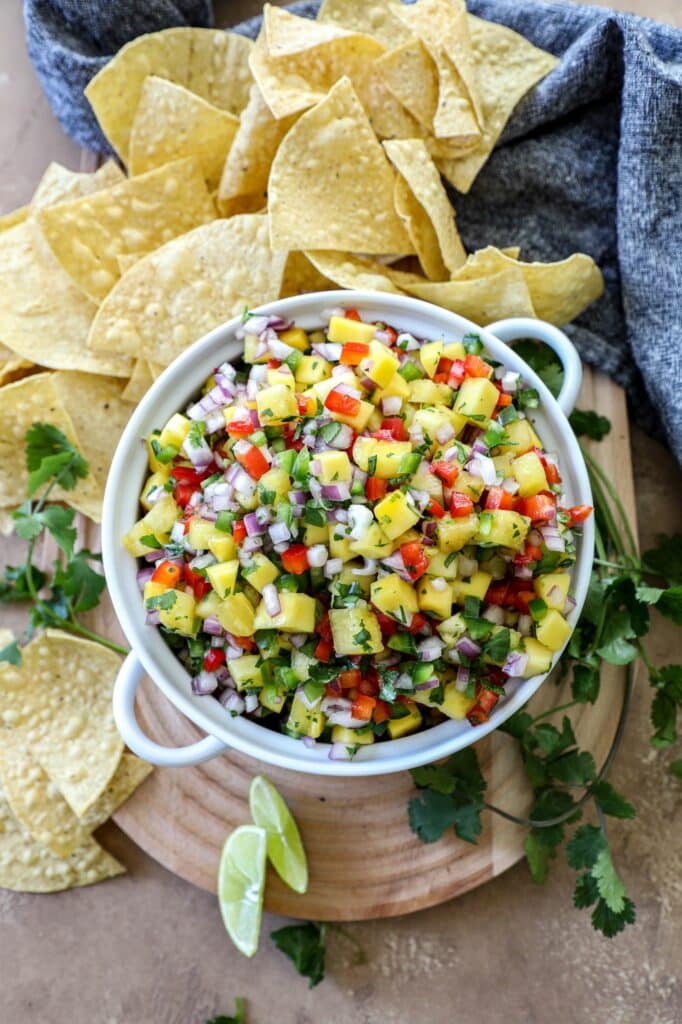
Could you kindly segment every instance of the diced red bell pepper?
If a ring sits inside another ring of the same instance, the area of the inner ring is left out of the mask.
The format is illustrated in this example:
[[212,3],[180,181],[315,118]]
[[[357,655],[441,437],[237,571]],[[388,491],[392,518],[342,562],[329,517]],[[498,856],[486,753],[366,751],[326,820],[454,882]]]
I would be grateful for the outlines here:
[[231,420],[227,427],[227,433],[231,436],[245,437],[254,432],[254,426],[250,419],[244,419],[240,418]]
[[232,534],[236,545],[240,545],[247,535],[247,531],[243,520],[236,520],[232,522]]
[[347,319],[356,321],[361,322],[361,317],[357,309],[352,308],[345,311],[344,316]]
[[499,395],[497,402],[497,408],[503,408],[509,406],[512,402],[512,395],[502,392]]
[[399,417],[390,417],[382,419],[381,429],[390,432],[393,440],[400,441],[404,441],[408,440],[408,435],[405,427],[405,423],[403,419]]
[[236,459],[253,479],[258,480],[270,469],[270,464],[258,446],[252,444],[248,450],[236,455]]
[[181,481],[177,483],[174,489],[174,495],[176,503],[183,508],[188,504],[193,494],[197,488],[191,483]]
[[359,669],[351,669],[340,673],[339,672],[338,681],[342,689],[351,689],[357,687],[361,681],[362,677],[361,673]]
[[278,369],[281,365],[281,361],[274,358],[268,360],[267,365],[269,369]]
[[514,500],[512,495],[500,486],[492,486],[488,488],[484,506],[486,510],[494,510],[498,509],[505,510],[512,510],[514,506]]
[[321,638],[317,645],[314,653],[316,658],[320,661],[327,663],[331,658],[333,651],[333,646],[330,640],[323,638]]
[[369,355],[369,345],[364,343],[356,342],[345,342],[343,345],[340,360],[341,364],[345,365],[356,366],[365,358]]
[[155,569],[151,578],[152,582],[160,583],[170,588],[176,587],[181,577],[181,568],[169,560],[163,560]]
[[203,663],[204,669],[209,672],[212,672],[218,669],[225,661],[226,657],[224,649],[220,648],[209,648],[209,649],[204,656]]
[[370,720],[376,705],[376,699],[370,696],[359,694],[354,700],[352,704],[351,713],[354,718],[366,721]]
[[409,632],[414,634],[418,632],[427,624],[427,617],[421,613],[414,613],[408,629]]
[[307,547],[303,544],[294,544],[285,550],[281,556],[283,566],[286,572],[296,575],[300,575],[306,571],[309,567],[307,552]]
[[459,492],[453,491],[450,496],[450,503],[449,508],[450,514],[453,518],[457,518],[469,516],[473,511],[473,501],[469,496]]
[[383,329],[388,336],[388,342],[389,346],[393,346],[396,341],[398,336],[398,332],[393,328],[387,325]]
[[479,355],[469,354],[465,357],[464,364],[464,370],[465,376],[481,378],[483,377],[488,378],[492,375],[492,367],[484,360]]
[[556,512],[556,496],[547,492],[541,492],[535,495],[521,499],[518,503],[518,511],[522,514],[528,516],[534,523],[554,520]]
[[375,724],[377,724],[386,721],[390,718],[390,712],[389,705],[384,701],[378,698],[377,697],[373,717]]
[[477,688],[476,698],[478,702],[470,710],[467,715],[470,724],[475,725],[482,724],[488,720],[491,712],[495,706],[499,699],[499,695],[485,688],[479,684]]
[[295,437],[296,430],[296,426],[290,423],[284,424],[284,436],[286,447],[289,449],[293,449],[296,451],[300,451],[303,446],[303,439]]
[[389,616],[379,611],[375,607],[374,612],[379,624],[382,634],[382,638],[385,640],[389,638],[397,632],[398,626],[396,622]]
[[172,471],[172,475],[177,482],[190,484],[197,490],[201,483],[211,475],[212,470],[198,471],[192,467],[182,466],[173,466]]
[[380,689],[380,680],[379,675],[376,669],[370,668],[367,672],[366,676],[359,681],[358,686],[358,691],[368,696],[376,697]]
[[432,379],[434,383],[440,384],[444,384],[449,385],[449,375],[445,373],[440,373],[436,372]]
[[453,389],[459,388],[464,379],[465,373],[465,361],[460,359],[455,359],[452,363],[449,373],[448,382]]
[[436,474],[445,482],[447,486],[452,486],[459,473],[459,468],[454,460],[437,460],[432,462],[430,468],[432,473]]
[[359,399],[334,389],[328,394],[324,404],[327,409],[331,412],[350,417],[356,416],[361,407],[361,403]]
[[336,678],[325,685],[325,696],[330,697],[337,697],[342,696],[342,690]]
[[375,431],[371,434],[372,438],[376,440],[391,442],[395,440],[393,435],[389,429],[381,429]]
[[232,635],[232,640],[240,647],[244,650],[250,652],[256,649],[256,644],[252,637],[248,636],[240,636]]
[[453,365],[453,360],[446,357],[441,357],[437,366],[436,372],[439,374],[449,375]]
[[317,633],[324,639],[332,641],[332,632],[329,617],[329,613],[325,611],[322,618],[316,628]]
[[429,559],[421,545],[418,541],[412,541],[400,545],[400,551],[405,567],[407,573],[413,581],[419,579],[425,572],[429,564]]
[[441,504],[434,498],[431,498],[429,504],[427,508],[428,513],[438,519],[445,517],[445,510]]
[[183,570],[185,582],[192,588],[196,601],[200,600],[208,594],[211,589],[211,585],[206,579],[199,574],[194,572],[186,562]]
[[574,526],[583,523],[592,514],[593,510],[592,506],[582,505],[572,507],[568,511],[570,518],[570,526]]
[[388,482],[386,479],[375,477],[368,477],[365,487],[367,498],[371,501],[375,501],[385,497],[387,492]]
[[526,565],[532,562],[540,561],[542,557],[542,549],[526,540],[523,552],[518,552],[514,555],[513,560],[515,565]]

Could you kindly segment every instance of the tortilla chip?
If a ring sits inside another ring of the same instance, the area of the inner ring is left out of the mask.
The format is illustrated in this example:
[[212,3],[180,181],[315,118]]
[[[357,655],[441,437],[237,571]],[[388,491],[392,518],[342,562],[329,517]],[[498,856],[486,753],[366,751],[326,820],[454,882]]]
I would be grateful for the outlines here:
[[121,277],[140,259],[142,254],[118,254],[116,258],[118,270]]
[[49,778],[32,755],[21,730],[3,730],[0,746],[0,781],[7,801],[14,816],[39,844],[61,858],[67,858],[88,840],[93,831],[105,822],[117,808],[125,801],[152,770],[152,766],[131,754],[123,753],[117,769],[105,791],[82,819],[77,817],[54,783]]
[[411,40],[411,33],[394,12],[390,0],[336,0],[324,0],[317,16],[318,22],[331,23],[346,29],[371,35],[388,48],[395,48]]
[[88,372],[127,377],[131,370],[130,360],[116,355],[102,355],[89,351],[85,344],[96,307],[75,285],[59,264],[34,223],[29,221],[0,234],[0,337],[2,343],[23,359],[56,369],[76,369]]
[[265,46],[269,55],[275,58],[295,56],[335,40],[342,36],[349,36],[355,34],[332,24],[321,21],[298,16],[285,9],[266,3],[263,10],[263,29]]
[[341,78],[325,99],[296,122],[282,142],[273,163],[269,186],[269,204],[272,248],[288,250],[326,249],[377,254],[413,252],[413,246],[393,206],[394,173],[376,137],[348,78]]
[[[419,211],[412,209],[409,220],[413,230],[408,229],[426,274],[433,280],[445,280],[466,262],[466,253],[456,228],[455,214],[441,181],[441,177],[424,144],[420,139],[387,141],[382,144],[386,153],[418,204]],[[403,206],[409,205],[409,199],[403,190],[399,190]]]
[[33,839],[31,835],[13,816],[4,793],[0,788],[0,887],[14,891],[41,893],[54,892],[85,885],[89,885],[125,873],[125,868],[93,840],[89,838],[67,858],[60,858]]
[[509,317],[520,316],[532,317],[536,315],[523,274],[518,267],[510,267],[493,275],[469,280],[418,284],[411,285],[407,289],[411,294],[456,313],[481,326]]
[[198,160],[209,189],[214,190],[218,187],[226,157],[239,125],[239,118],[212,105],[183,87],[156,76],[149,76],[143,83],[140,99],[131,130],[129,142],[129,168],[131,175],[137,175],[182,157],[194,157]]
[[215,218],[215,207],[206,187],[200,165],[196,159],[186,158],[163,166],[98,193],[40,211],[38,221],[47,241],[61,264],[85,294],[98,303],[104,298],[119,278],[117,259],[118,254],[145,253],[199,225]]
[[151,360],[147,360],[147,366],[152,377],[154,381],[163,373],[166,368],[164,365],[155,362]]
[[[272,252],[268,240],[268,218],[263,215],[241,215],[225,220],[218,220],[189,232],[138,261],[119,282],[102,304],[94,321],[88,343],[95,349],[107,348],[152,360],[165,366],[201,336],[241,312],[245,305],[255,306],[278,298],[287,252]],[[234,254],[232,261],[225,257],[230,253]]]
[[247,57],[254,44],[244,36],[219,30],[179,27],[139,36],[123,47],[88,84],[85,93],[105,134],[122,159],[127,163],[129,136],[145,78],[150,75],[155,75],[182,86],[219,108],[237,116],[246,104],[251,83]]
[[64,201],[76,199],[116,185],[125,180],[125,176],[116,163],[112,160],[108,160],[93,173],[73,171],[56,162],[49,163],[34,193],[31,203],[31,213]]
[[[241,116],[239,126],[226,159],[218,192],[218,203],[222,213],[252,212],[265,206],[267,199],[266,194],[271,165],[281,141],[296,120],[297,114],[277,120],[273,115],[255,82],[251,89],[249,101]],[[236,209],[235,200],[241,200],[240,209]],[[246,202],[251,209],[243,209]]]
[[480,142],[471,154],[456,160],[438,160],[439,169],[451,184],[461,192],[468,192],[478,173],[487,160],[502,132],[513,110],[526,93],[558,65],[558,58],[535,47],[522,36],[499,24],[469,16],[468,20],[472,45],[476,57],[484,120],[483,134]]
[[19,380],[34,373],[39,372],[42,368],[33,363],[32,361],[19,358],[16,358],[15,354],[8,349],[0,348],[0,387]]
[[427,131],[431,132],[438,103],[438,75],[436,65],[421,41],[415,38],[385,53],[377,62],[377,66],[387,86],[395,97]]
[[522,263],[509,253],[490,246],[471,255],[466,264],[453,276],[457,280],[467,280],[498,272],[515,266],[523,273],[537,317],[559,326],[569,323],[604,293],[604,284],[601,272],[592,258],[586,254],[576,253],[563,260],[550,263]]
[[28,204],[0,216],[0,233],[24,222],[30,214],[31,210],[30,204]]
[[135,404],[140,402],[153,382],[154,378],[153,379],[147,360],[139,359],[135,361],[132,374],[122,393],[122,398],[127,402]]
[[0,663],[0,726],[20,733],[32,754],[78,816],[82,817],[101,796],[115,772],[123,751],[123,742],[115,726],[111,705],[113,683],[121,665],[121,657],[97,643],[70,636],[62,631],[48,630],[23,648],[21,667]]
[[301,294],[305,294],[332,289],[336,287],[335,283],[324,275],[313,265],[305,254],[301,252],[291,252],[287,256],[279,298],[284,298]]
[[403,284],[420,284],[425,280],[416,275],[394,270],[380,263],[342,252],[314,251],[307,251],[305,255],[321,274],[343,288],[404,294]]

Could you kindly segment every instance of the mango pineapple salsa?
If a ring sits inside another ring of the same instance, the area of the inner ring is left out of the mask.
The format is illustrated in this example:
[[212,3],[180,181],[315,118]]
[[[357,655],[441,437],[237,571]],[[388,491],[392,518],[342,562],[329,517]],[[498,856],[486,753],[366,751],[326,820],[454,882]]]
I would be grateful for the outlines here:
[[248,314],[243,323],[244,357],[238,365],[223,362],[188,409],[175,414],[148,439],[149,474],[140,497],[142,516],[123,540],[128,552],[140,560],[139,578],[148,624],[157,627],[191,675],[194,693],[218,699],[230,715],[243,715],[307,742],[330,743],[330,758],[348,758],[365,745],[393,740],[450,720],[487,721],[508,680],[545,674],[570,637],[570,570],[575,558],[575,531],[592,510],[585,506],[566,508],[556,459],[545,451],[530,419],[539,395],[515,374],[487,359],[479,337],[419,339],[388,324],[366,322],[356,309],[336,310],[327,323],[310,332],[278,318]]

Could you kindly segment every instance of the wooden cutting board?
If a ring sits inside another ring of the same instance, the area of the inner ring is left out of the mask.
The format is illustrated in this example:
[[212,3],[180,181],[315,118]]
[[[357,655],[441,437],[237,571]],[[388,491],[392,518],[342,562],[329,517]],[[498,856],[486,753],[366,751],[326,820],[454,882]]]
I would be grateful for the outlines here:
[[[409,830],[406,807],[414,789],[409,774],[349,780],[317,777],[270,767],[235,752],[194,768],[158,769],[115,815],[115,821],[142,849],[178,876],[213,892],[221,848],[231,828],[249,821],[248,786],[255,773],[266,773],[284,796],[300,826],[310,866],[310,886],[304,897],[290,892],[271,871],[266,890],[266,909],[288,916],[331,921],[370,919],[415,911],[452,898],[500,874],[522,857],[523,830],[495,815],[484,814],[484,833],[476,846],[460,841],[452,834],[433,844],[422,844]],[[612,432],[593,449],[604,469],[616,485],[633,525],[635,518],[628,426],[623,392],[604,376],[586,370],[580,405],[600,412],[611,420]],[[487,800],[517,814],[529,810],[530,795],[515,743],[502,734],[494,734],[482,740],[477,749],[488,783]],[[579,742],[601,763],[611,744],[620,710],[625,670],[605,665],[599,702],[572,710],[571,715]],[[147,679],[138,693],[138,718],[149,735],[164,746],[186,745],[201,735]],[[535,713],[570,699],[569,682],[558,687],[550,677],[532,701]],[[110,607],[105,604],[96,612],[99,630],[115,636],[117,627]],[[90,544],[99,543],[92,525],[86,524]]]

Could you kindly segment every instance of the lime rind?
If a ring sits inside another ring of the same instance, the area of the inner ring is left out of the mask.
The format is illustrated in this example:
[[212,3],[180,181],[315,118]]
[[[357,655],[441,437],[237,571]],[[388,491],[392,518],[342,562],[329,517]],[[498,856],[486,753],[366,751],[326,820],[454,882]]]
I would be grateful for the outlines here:
[[255,777],[252,781],[249,794],[249,802],[252,817],[255,823],[267,832],[267,855],[274,868],[283,881],[298,894],[307,892],[308,878],[307,860],[298,827],[287,805],[275,787],[266,777],[261,775]]
[[234,830],[226,840],[221,857],[218,879],[218,896],[221,913],[227,932],[239,951],[247,957],[252,957],[258,949],[266,869],[267,832],[256,825],[243,825]]

